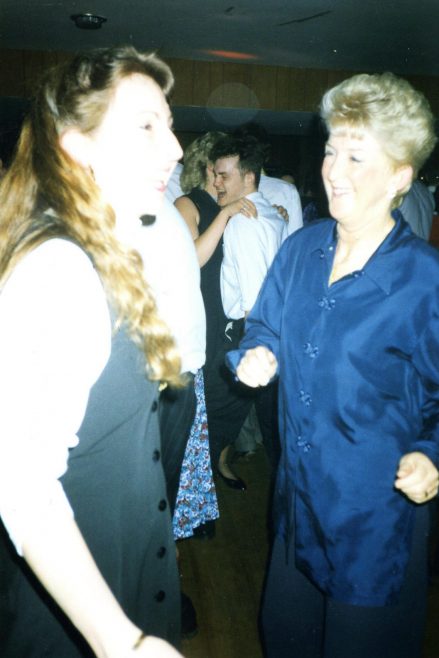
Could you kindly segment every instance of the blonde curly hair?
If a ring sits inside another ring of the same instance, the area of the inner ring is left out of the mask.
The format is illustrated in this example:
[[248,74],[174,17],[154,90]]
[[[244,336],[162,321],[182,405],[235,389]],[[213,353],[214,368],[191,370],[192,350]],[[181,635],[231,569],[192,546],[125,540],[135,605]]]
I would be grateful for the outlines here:
[[182,190],[185,194],[190,193],[192,189],[197,188],[203,189],[207,181],[206,168],[210,161],[210,154],[213,148],[221,138],[225,136],[226,133],[211,131],[195,139],[186,149],[184,153],[184,164],[180,179],[180,183]]
[[125,325],[130,335],[145,354],[148,378],[178,386],[182,383],[180,375],[180,357],[168,328],[158,315],[155,299],[143,276],[143,265],[140,255],[119,242],[115,234],[115,217],[113,209],[104,203],[91,173],[74,161],[60,146],[60,136],[68,127],[75,127],[84,134],[93,132],[100,124],[119,82],[130,75],[140,74],[153,78],[167,97],[173,86],[173,76],[168,66],[153,54],[139,52],[131,46],[87,52],[49,72],[39,86],[30,112],[24,123],[14,159],[0,186],[0,285],[4,284],[18,261],[39,244],[53,237],[66,237],[82,247],[91,259],[103,283],[107,298],[117,317],[116,326]]

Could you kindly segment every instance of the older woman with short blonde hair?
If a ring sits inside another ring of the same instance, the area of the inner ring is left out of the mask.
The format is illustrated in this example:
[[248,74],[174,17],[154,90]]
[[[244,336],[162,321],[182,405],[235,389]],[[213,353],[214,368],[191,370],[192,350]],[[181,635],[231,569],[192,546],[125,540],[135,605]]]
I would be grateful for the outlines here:
[[323,98],[322,113],[329,132],[322,170],[331,218],[317,221],[294,234],[280,250],[248,321],[241,349],[228,357],[240,380],[251,386],[265,385],[272,377],[279,376],[279,416],[282,451],[275,496],[276,534],[266,586],[263,610],[264,635],[268,658],[421,658],[426,605],[429,504],[438,493],[439,435],[439,253],[413,233],[395,207],[435,145],[434,120],[427,101],[406,82],[388,73],[380,75],[357,75],[330,90]]

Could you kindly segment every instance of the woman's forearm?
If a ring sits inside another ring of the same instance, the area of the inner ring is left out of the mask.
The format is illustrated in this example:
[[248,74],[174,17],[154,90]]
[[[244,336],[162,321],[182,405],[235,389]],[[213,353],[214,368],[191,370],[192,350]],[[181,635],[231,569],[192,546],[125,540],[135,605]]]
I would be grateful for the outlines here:
[[43,527],[39,524],[29,528],[23,540],[22,548],[24,557],[40,581],[91,646],[93,650],[99,658],[114,658],[128,654],[140,633],[139,629],[126,617],[99,571],[74,519],[61,511],[47,521]]
[[221,239],[228,221],[231,215],[227,207],[220,210],[220,211],[211,224],[199,237],[195,239],[195,244],[199,263],[201,267],[207,263],[211,257]]

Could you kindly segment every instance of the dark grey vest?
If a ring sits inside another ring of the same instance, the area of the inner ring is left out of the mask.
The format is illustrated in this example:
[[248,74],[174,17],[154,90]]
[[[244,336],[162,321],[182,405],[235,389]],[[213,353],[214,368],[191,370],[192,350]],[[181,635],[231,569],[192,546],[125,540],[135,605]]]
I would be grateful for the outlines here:
[[[113,338],[110,358],[100,377],[91,390],[86,412],[79,434],[80,442],[70,453],[67,472],[62,478],[62,483],[75,513],[75,518],[100,570],[127,615],[147,633],[166,638],[177,646],[179,641],[179,587],[175,552],[161,460],[158,424],[157,386],[145,378],[144,357],[122,329]],[[6,658],[27,658],[45,656],[68,658],[89,655],[89,651],[77,633],[39,586],[22,561],[18,559],[18,566],[10,590],[10,608],[6,641],[0,640],[0,655]]]

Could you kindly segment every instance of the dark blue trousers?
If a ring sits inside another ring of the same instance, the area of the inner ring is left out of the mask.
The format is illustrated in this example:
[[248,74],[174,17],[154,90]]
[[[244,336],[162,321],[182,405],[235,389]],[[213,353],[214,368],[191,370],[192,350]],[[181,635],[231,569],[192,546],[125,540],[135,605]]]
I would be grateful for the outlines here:
[[267,658],[421,658],[425,623],[428,579],[427,555],[430,520],[428,505],[417,508],[411,556],[398,605],[378,607],[366,607],[343,604],[330,599],[317,588],[294,566],[294,542],[292,542],[287,561],[284,540],[279,537],[275,538],[267,579],[262,609],[262,628]]

